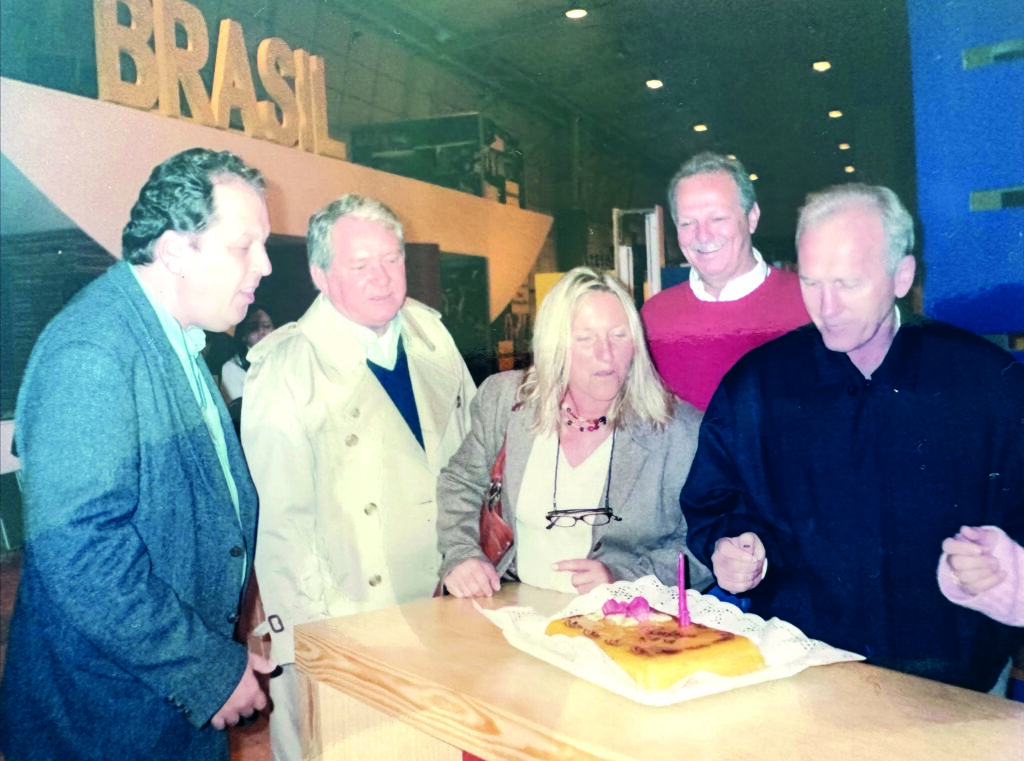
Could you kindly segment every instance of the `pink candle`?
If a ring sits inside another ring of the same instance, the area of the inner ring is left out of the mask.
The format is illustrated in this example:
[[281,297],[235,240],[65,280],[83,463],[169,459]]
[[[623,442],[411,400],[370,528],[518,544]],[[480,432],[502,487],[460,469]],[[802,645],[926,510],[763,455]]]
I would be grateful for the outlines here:
[[686,561],[684,553],[680,553],[678,559],[678,616],[680,627],[687,627],[691,622],[688,607],[686,592],[685,572],[686,568]]

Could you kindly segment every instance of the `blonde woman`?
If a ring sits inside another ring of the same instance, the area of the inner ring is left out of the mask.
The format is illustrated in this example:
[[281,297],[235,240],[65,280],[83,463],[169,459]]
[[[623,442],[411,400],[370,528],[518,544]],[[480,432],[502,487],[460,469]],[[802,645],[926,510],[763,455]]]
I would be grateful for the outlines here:
[[[677,500],[695,451],[701,414],[692,406],[675,400],[664,388],[647,354],[641,324],[631,297],[614,277],[581,266],[566,274],[544,299],[538,314],[533,343],[535,364],[525,372],[504,372],[485,380],[471,406],[471,431],[438,479],[439,547],[443,557],[441,577],[448,591],[458,597],[489,596],[499,589],[502,576],[540,587],[582,594],[603,583],[654,574],[666,584],[676,584],[677,555],[686,548],[686,526]],[[513,546],[495,568],[478,546],[480,501],[489,484],[491,466],[505,441],[503,512],[515,535]],[[689,555],[690,586],[702,588],[712,582],[708,570]]]

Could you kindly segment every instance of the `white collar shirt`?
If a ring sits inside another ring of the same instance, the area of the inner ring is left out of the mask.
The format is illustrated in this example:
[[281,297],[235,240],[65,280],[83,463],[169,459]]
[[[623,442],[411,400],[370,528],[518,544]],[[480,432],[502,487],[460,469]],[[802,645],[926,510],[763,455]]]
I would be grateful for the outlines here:
[[341,322],[349,333],[365,350],[367,359],[375,364],[388,370],[393,370],[397,361],[398,345],[402,327],[402,315],[400,310],[388,324],[383,334],[379,335],[373,330],[354,321],[339,312],[335,309]]
[[710,294],[695,267],[690,266],[689,283],[694,294],[698,300],[707,302],[724,301],[736,301],[748,295],[758,288],[766,280],[770,273],[770,269],[755,247],[752,252],[756,265],[750,270],[726,283],[717,297]]

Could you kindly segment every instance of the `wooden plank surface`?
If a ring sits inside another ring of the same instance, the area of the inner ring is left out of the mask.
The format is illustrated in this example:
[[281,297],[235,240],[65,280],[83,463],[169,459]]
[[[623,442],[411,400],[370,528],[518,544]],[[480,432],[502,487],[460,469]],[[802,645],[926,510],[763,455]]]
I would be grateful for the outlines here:
[[[859,663],[847,663],[813,668],[791,677],[664,707],[643,706],[599,688],[517,650],[466,600],[447,598],[415,602],[401,607],[300,626],[296,634],[296,663],[315,685],[318,713],[336,711],[353,699],[424,734],[422,758],[445,758],[445,747],[461,748],[487,759],[599,759],[613,761],[667,757],[702,759],[857,759],[943,761],[992,758],[1007,761],[1024,760],[1024,705]],[[556,612],[570,597],[508,584],[489,605],[527,604],[544,613]],[[321,748],[339,747],[347,730],[343,721],[326,726],[320,716]],[[376,732],[386,732],[378,720]]]

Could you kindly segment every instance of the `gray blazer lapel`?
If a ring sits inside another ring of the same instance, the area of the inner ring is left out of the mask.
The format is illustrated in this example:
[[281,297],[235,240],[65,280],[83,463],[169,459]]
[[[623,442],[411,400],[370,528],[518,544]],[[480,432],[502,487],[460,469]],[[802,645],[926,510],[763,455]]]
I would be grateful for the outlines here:
[[[616,515],[622,516],[630,499],[635,499],[640,495],[647,495],[650,491],[638,486],[645,464],[650,454],[650,450],[646,445],[645,436],[629,428],[624,427],[616,430],[615,435],[610,488],[607,484],[609,505]],[[594,527],[593,538],[595,545],[612,524]]]
[[514,509],[518,496],[518,490],[522,482],[529,456],[533,445],[534,437],[530,429],[532,421],[530,414],[521,410],[513,412],[511,408],[512,403],[509,399],[507,418],[507,437],[504,487],[506,496],[503,497],[503,514],[507,522],[514,526]]
[[157,381],[163,383],[167,392],[175,404],[174,412],[188,429],[204,424],[181,364],[168,339],[153,307],[126,263],[117,264],[117,281],[133,314],[132,322],[143,343],[147,346],[147,363],[157,367],[161,376]]
[[[167,393],[172,403],[169,416],[176,416],[185,430],[201,429],[207,435],[182,437],[180,446],[188,446],[196,462],[196,470],[209,493],[223,495],[230,504],[228,488],[211,438],[206,430],[206,425],[180,361],[172,346],[154,309],[125,261],[115,265],[112,276],[125,298],[126,310],[132,313],[130,320],[147,353],[147,363],[155,368],[154,382]],[[214,404],[219,404],[222,423],[227,416],[218,392],[214,386],[210,395]],[[201,365],[208,389],[214,385],[204,361]],[[229,418],[224,437],[233,436],[233,430]]]
[[[240,444],[228,411],[205,360],[200,363],[202,375],[212,402],[216,405],[225,441],[229,467],[237,492],[239,504],[239,514],[246,541],[251,544],[250,534],[255,527],[257,497]],[[222,472],[218,462],[217,472]],[[226,490],[228,485],[221,480]],[[213,457],[216,461],[216,450]]]

